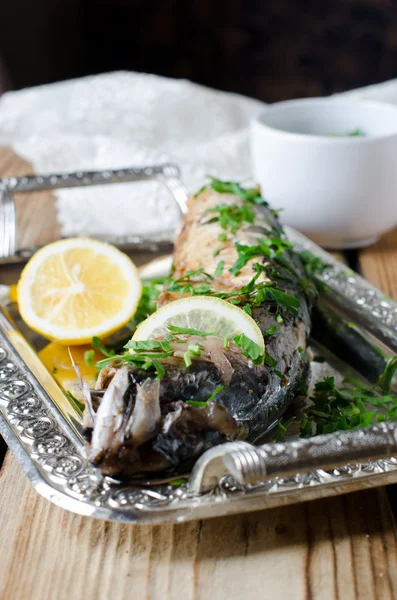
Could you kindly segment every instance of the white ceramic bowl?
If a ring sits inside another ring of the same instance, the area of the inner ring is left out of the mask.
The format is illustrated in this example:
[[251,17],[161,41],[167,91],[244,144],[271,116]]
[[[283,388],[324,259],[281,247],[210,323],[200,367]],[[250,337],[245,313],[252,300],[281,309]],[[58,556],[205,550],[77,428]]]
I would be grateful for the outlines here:
[[[283,208],[280,217],[283,222],[301,231],[323,246],[330,248],[350,248],[368,245],[397,224],[397,107],[388,104],[354,99],[328,98],[286,101],[271,105],[251,123],[251,149],[254,179],[261,184],[263,196],[276,208]],[[354,137],[342,135],[358,129],[366,135]]]

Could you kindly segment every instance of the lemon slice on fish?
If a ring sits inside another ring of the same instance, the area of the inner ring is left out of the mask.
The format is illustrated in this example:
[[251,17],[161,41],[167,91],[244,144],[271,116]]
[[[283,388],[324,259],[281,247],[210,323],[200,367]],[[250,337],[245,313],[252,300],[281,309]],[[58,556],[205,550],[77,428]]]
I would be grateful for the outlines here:
[[135,341],[150,340],[166,334],[170,332],[169,326],[183,329],[187,331],[191,330],[208,333],[231,340],[242,333],[261,348],[264,354],[265,349],[264,338],[256,322],[244,311],[236,306],[221,299],[209,296],[190,296],[167,304],[154,313],[139,325],[132,338]]
[[93,336],[106,337],[127,323],[134,314],[141,295],[141,282],[135,265],[126,255],[110,244],[87,238],[70,238],[49,244],[37,252],[29,261],[23,270],[17,288],[17,299],[20,313],[23,319],[31,328],[47,338],[64,345],[90,343]]

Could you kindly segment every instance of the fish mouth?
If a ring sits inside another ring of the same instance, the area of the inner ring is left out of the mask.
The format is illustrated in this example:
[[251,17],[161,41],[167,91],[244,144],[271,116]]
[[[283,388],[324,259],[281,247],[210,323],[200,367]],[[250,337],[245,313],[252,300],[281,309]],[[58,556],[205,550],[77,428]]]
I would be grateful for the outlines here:
[[[200,454],[213,444],[233,440],[247,430],[230,412],[227,406],[231,388],[241,388],[242,379],[238,376],[241,369],[259,371],[236,348],[222,349],[223,340],[210,340],[212,354],[216,356],[216,363],[205,357],[196,361],[189,370],[181,370],[181,358],[177,355],[166,363],[167,377],[160,381],[127,365],[106,367],[99,373],[97,389],[91,392],[95,413],[93,421],[87,424],[84,433],[88,443],[89,460],[105,474],[115,477],[127,478],[138,473],[157,471],[189,469]],[[224,388],[217,395],[216,401],[207,401],[216,389]],[[228,388],[219,384],[228,381]],[[218,347],[216,354],[213,347],[216,343]]]

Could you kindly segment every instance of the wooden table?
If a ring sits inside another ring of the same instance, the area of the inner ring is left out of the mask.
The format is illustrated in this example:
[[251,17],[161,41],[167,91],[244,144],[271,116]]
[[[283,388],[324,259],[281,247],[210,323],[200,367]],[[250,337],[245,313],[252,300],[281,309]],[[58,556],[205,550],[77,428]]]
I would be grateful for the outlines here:
[[[240,600],[269,599],[273,600],[388,599],[397,598],[397,553],[395,511],[397,495],[396,487],[381,488],[314,502],[243,515],[175,525],[154,526],[117,524],[78,516],[53,505],[34,491],[11,452],[5,451],[0,474],[0,600],[122,599],[151,600]],[[374,246],[358,253],[357,263],[364,276],[387,293],[397,298],[397,232],[392,232]],[[22,224],[20,244],[50,241],[55,235],[51,194],[43,193],[17,202]],[[30,166],[7,150],[0,150],[0,175],[19,175],[31,172]],[[13,281],[17,275],[14,269],[2,269],[0,273],[0,282]]]

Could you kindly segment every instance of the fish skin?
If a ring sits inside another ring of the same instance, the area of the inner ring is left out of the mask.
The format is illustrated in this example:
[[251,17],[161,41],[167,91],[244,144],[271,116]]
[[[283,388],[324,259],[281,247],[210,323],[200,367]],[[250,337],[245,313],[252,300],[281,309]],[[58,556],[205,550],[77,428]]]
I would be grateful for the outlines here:
[[[310,327],[310,304],[301,290],[299,281],[289,271],[266,259],[266,272],[258,281],[271,279],[272,268],[277,267],[282,277],[277,282],[278,288],[299,298],[300,306],[296,316],[287,315],[275,334],[265,337],[266,352],[276,359],[281,378],[267,364],[256,366],[232,345],[222,351],[234,368],[230,383],[203,409],[186,404],[187,400],[206,401],[218,386],[224,384],[222,374],[214,363],[197,359],[187,370],[173,361],[166,365],[166,374],[160,383],[160,400],[162,424],[149,440],[137,447],[130,438],[116,448],[109,447],[92,460],[104,473],[126,479],[138,473],[164,470],[181,471],[191,467],[197,457],[209,448],[237,437],[254,443],[259,441],[271,425],[276,423],[298,392],[306,376],[307,366],[299,350],[306,348]],[[213,275],[220,259],[225,262],[222,275],[215,278],[217,290],[227,292],[240,289],[252,279],[254,263],[261,261],[260,257],[252,258],[235,277],[229,271],[237,257],[234,241],[251,245],[261,235],[282,236],[282,230],[277,218],[268,207],[252,205],[257,219],[254,226],[248,224],[236,232],[233,242],[219,243],[217,238],[222,229],[218,223],[206,224],[208,210],[220,204],[241,204],[241,198],[227,194],[219,194],[208,188],[196,198],[190,198],[182,230],[175,244],[173,279],[182,278],[187,271],[201,268]],[[268,303],[252,308],[252,315],[263,333],[277,323]],[[124,400],[125,405],[130,404],[137,385],[141,385],[148,378],[149,372],[131,368],[131,384]],[[301,279],[305,278],[304,269],[297,256],[287,249],[283,255]],[[164,291],[159,298],[159,306],[179,298],[181,294]],[[217,257],[212,256],[217,245],[224,247]]]

